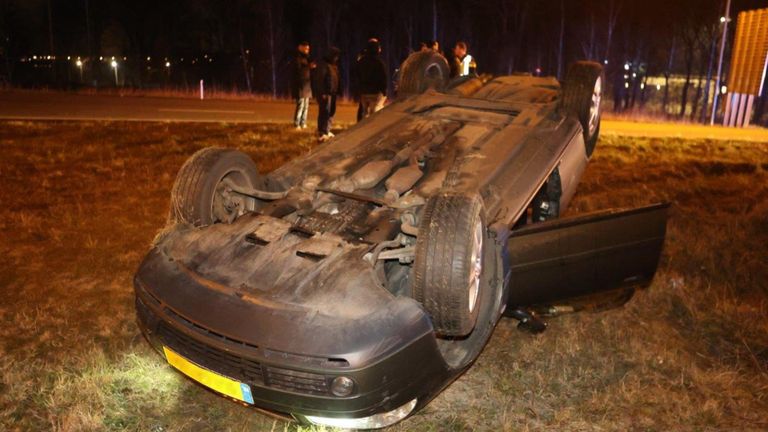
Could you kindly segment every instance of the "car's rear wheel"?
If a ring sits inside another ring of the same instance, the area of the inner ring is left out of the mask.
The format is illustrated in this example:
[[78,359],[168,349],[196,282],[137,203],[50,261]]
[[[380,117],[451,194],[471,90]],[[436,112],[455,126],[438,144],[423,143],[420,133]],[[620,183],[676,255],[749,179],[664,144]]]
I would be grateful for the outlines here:
[[603,67],[599,63],[586,61],[576,61],[569,66],[562,88],[561,108],[567,113],[576,115],[582,127],[587,157],[590,157],[594,150],[599,135],[601,114],[601,106],[603,83]]
[[435,195],[427,203],[421,217],[415,253],[413,291],[414,298],[422,304],[431,317],[435,330],[439,335],[453,337],[465,336],[471,333],[477,321],[481,291],[486,289],[487,278],[482,278],[486,259],[486,231],[482,200],[477,196],[453,195]]
[[196,226],[204,226],[222,222],[230,222],[246,211],[247,198],[232,192],[232,187],[253,188],[259,187],[263,182],[252,159],[242,152],[232,149],[210,147],[198,151],[186,161],[179,171],[173,186],[169,219],[171,223],[186,223]]
[[450,72],[448,62],[443,56],[435,52],[429,51],[427,52],[417,52],[410,55],[402,64],[398,84],[398,95],[420,94],[431,88],[440,91],[444,90],[449,80]]

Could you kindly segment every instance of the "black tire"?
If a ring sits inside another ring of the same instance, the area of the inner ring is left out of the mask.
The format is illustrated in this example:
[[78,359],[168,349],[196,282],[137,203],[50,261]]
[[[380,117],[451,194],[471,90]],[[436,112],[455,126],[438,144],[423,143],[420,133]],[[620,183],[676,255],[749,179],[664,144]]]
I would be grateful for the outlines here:
[[443,91],[449,81],[450,70],[447,60],[441,54],[430,51],[428,52],[417,52],[410,55],[403,63],[401,67],[398,84],[398,95],[405,95],[420,94],[431,88],[439,91]]
[[576,115],[582,127],[587,157],[591,157],[599,135],[601,113],[600,102],[602,98],[602,90],[604,81],[602,65],[596,62],[578,61],[569,65],[562,87],[561,108],[568,114]]
[[242,206],[237,209],[229,208],[232,201],[228,201],[222,191],[222,183],[225,178],[236,185],[251,188],[260,187],[263,182],[252,159],[242,152],[232,149],[209,147],[198,151],[187,160],[178,172],[171,194],[171,206],[169,218],[170,223],[186,223],[197,227],[209,225],[220,222],[229,222],[232,211],[243,212]]
[[[481,198],[461,195],[439,195],[429,198],[421,217],[415,252],[413,291],[414,298],[421,303],[430,315],[436,332],[442,336],[457,337],[465,336],[471,333],[477,321],[481,291],[487,289],[481,273],[486,266],[483,248],[488,246],[485,240],[485,223]],[[477,246],[477,235],[481,237]]]

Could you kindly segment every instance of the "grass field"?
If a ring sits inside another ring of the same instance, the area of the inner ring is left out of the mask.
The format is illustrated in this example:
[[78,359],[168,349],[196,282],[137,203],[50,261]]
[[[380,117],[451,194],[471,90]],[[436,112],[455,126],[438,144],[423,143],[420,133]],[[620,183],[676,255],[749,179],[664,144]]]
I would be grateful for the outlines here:
[[[569,315],[552,320],[548,331],[536,337],[517,332],[514,321],[502,320],[477,364],[422,411],[393,430],[768,430],[768,143],[608,137],[601,140],[569,214],[662,201],[672,202],[667,242],[656,282],[623,308],[599,314]],[[0,323],[0,430],[280,431],[298,428],[218,397],[172,371],[141,337],[134,322],[131,277],[167,215],[169,191],[178,168],[197,148],[213,145],[238,147],[253,156],[264,173],[314,146],[311,134],[292,132],[287,126],[141,123],[70,123],[0,122],[0,290]]]

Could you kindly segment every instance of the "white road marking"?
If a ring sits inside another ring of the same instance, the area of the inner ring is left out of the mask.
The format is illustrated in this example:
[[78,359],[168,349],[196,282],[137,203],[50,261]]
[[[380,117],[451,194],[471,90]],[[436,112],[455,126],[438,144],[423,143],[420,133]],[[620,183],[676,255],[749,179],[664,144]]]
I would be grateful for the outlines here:
[[217,110],[195,109],[167,109],[159,108],[158,111],[161,112],[179,112],[202,113],[209,113],[232,114],[255,114],[255,111],[235,110]]

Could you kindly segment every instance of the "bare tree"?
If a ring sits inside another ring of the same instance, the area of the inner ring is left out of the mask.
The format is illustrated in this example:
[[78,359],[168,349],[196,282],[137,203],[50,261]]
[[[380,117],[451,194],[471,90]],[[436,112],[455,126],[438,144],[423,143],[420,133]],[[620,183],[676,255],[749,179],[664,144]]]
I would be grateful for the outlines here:
[[673,36],[671,41],[671,45],[669,51],[669,55],[667,65],[664,71],[664,78],[665,82],[664,89],[662,105],[662,111],[666,116],[669,99],[669,79],[671,75],[675,57],[676,45],[677,38]]
[[710,49],[708,57],[708,62],[706,80],[704,91],[702,108],[700,114],[700,123],[706,123],[707,121],[709,106],[710,90],[712,82],[712,76],[717,44],[717,39],[716,37],[717,33],[716,31],[711,34]]
[[564,35],[565,31],[565,4],[564,0],[560,0],[560,30],[558,47],[557,62],[557,78],[562,80],[563,60]]
[[237,21],[238,29],[238,35],[240,56],[242,61],[242,65],[247,89],[248,93],[252,93],[252,87],[250,70],[249,63],[249,54],[250,50],[247,50],[245,46],[243,30],[243,21],[242,14],[238,13]]
[[517,65],[526,29],[528,14],[528,4],[526,1],[506,0],[499,0],[497,5],[492,5],[494,10],[498,5],[498,10],[494,14],[499,31],[500,40],[507,41],[498,52],[499,56],[497,62],[499,68],[505,67],[507,74],[511,74]]
[[591,60],[594,58],[594,54],[596,50],[595,45],[596,38],[595,37],[595,20],[593,12],[590,9],[589,20],[589,37],[587,42],[582,42],[582,49],[584,58]]
[[612,41],[614,32],[619,16],[622,4],[622,0],[609,0],[609,6],[607,20],[607,32],[606,39],[605,52],[603,57],[603,61],[607,62],[609,58]]
[[270,61],[271,89],[272,98],[277,98],[277,79],[276,64],[275,41],[275,30],[273,8],[272,0],[267,0],[265,7],[267,26],[268,41]]

